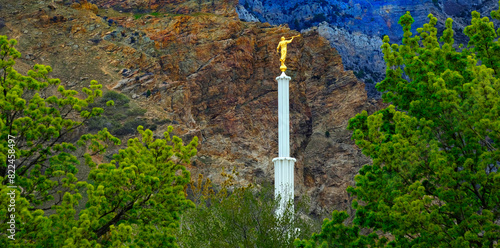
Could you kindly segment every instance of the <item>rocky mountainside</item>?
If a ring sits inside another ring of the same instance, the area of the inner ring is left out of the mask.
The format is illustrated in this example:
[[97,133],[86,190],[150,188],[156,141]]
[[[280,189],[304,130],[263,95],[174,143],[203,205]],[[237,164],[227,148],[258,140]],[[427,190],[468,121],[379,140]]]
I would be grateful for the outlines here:
[[416,21],[413,26],[413,32],[427,22],[429,12],[439,19],[438,29],[443,29],[445,20],[449,17],[453,18],[457,43],[467,44],[466,36],[462,32],[465,26],[470,24],[470,12],[477,9],[481,14],[489,16],[490,11],[498,6],[498,0],[378,0],[374,1],[362,0],[294,0],[288,1],[240,0],[240,5],[237,10],[242,20],[268,22],[273,25],[288,24],[292,29],[301,30],[308,29],[315,26],[320,34],[329,40],[330,44],[338,50],[347,69],[355,71],[356,75],[367,83],[367,89],[370,97],[376,97],[380,96],[373,88],[375,82],[382,80],[385,73],[385,65],[381,48],[383,35],[388,35],[393,42],[400,42],[403,34],[402,28],[398,23],[399,18],[409,10]]
[[[76,89],[86,86],[95,78],[109,90],[118,91],[130,97],[133,104],[148,110],[142,118],[149,123],[157,123],[155,132],[159,137],[169,124],[174,127],[174,132],[186,141],[195,135],[200,138],[199,152],[190,169],[194,178],[201,173],[217,182],[221,180],[221,168],[231,169],[235,167],[239,174],[237,179],[240,184],[273,182],[273,166],[271,160],[278,155],[277,144],[278,116],[276,77],[280,75],[276,46],[281,36],[289,37],[298,33],[283,26],[273,26],[265,23],[240,21],[236,13],[237,1],[149,1],[149,5],[142,1],[99,0],[91,2],[49,1],[12,1],[0,0],[0,14],[3,18],[0,34],[19,40],[17,48],[24,55],[16,65],[22,73],[37,62],[49,65],[54,69],[52,76],[60,78],[66,87]],[[292,156],[297,158],[295,178],[295,197],[309,196],[313,202],[312,213],[317,214],[334,209],[347,209],[351,200],[345,190],[348,185],[352,185],[354,176],[362,165],[368,161],[350,139],[350,132],[345,130],[349,118],[362,110],[375,111],[378,103],[367,98],[364,84],[350,71],[345,71],[340,55],[316,30],[310,30],[288,46],[287,74],[292,77],[290,93],[291,134]],[[120,133],[123,140],[135,134]],[[112,122],[105,122],[103,126],[111,126]]]

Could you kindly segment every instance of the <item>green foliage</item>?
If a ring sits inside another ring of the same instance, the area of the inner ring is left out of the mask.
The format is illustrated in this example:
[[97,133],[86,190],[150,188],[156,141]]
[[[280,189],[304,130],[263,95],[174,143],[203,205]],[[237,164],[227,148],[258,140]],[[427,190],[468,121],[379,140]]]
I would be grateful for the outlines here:
[[89,105],[91,107],[101,107],[104,109],[103,114],[89,119],[88,124],[88,130],[92,132],[107,128],[114,135],[122,136],[136,133],[137,127],[141,125],[147,129],[156,130],[157,126],[156,124],[150,124],[146,119],[136,118],[145,114],[148,110],[137,107],[130,108],[130,100],[126,95],[113,91],[107,91],[100,100],[93,104]]
[[167,118],[165,119],[156,119],[155,118],[154,123],[158,125],[162,125],[171,123],[173,122],[169,119]]
[[112,131],[121,127],[121,123],[119,121],[126,119],[127,117],[124,113],[129,109],[129,105],[130,99],[126,95],[113,91],[107,91],[103,96],[103,97],[94,103],[89,105],[89,107],[99,107],[104,109],[102,115],[94,117],[89,119],[88,128],[89,131],[97,131],[105,128],[110,129],[112,134],[114,132]]
[[330,133],[327,129],[327,131],[325,131],[325,137],[328,138],[330,137]]
[[127,116],[140,116],[144,115],[147,111],[146,109],[136,108],[132,108],[134,109],[127,110]]
[[113,118],[117,120],[117,121],[126,119],[127,117],[127,115],[120,113],[115,113],[113,116]]
[[104,128],[106,128],[112,130],[116,129],[121,127],[121,124],[116,120],[106,118],[108,117],[102,116],[98,116],[100,117],[95,117],[90,119],[88,123],[88,130],[91,131],[98,131]]
[[[457,51],[454,47],[452,20],[448,19],[442,36],[437,38],[437,19],[429,14],[430,22],[417,29],[419,36],[413,36],[410,30],[413,19],[408,12],[400,20],[404,33],[402,45],[390,44],[386,35],[382,48],[387,66],[386,78],[376,86],[383,93],[383,101],[394,104],[369,116],[365,111],[350,120],[347,128],[354,131],[353,138],[364,154],[372,158],[372,164],[365,165],[355,178],[356,186],[347,190],[357,198],[353,203],[356,213],[353,227],[340,226],[339,213],[334,213],[333,219],[325,222],[321,233],[309,240],[297,241],[298,247],[375,247],[379,246],[400,247],[497,247],[500,236],[500,178],[498,170],[500,166],[500,82],[497,75],[500,58],[498,35],[488,18],[481,18],[477,12],[473,12],[471,24],[463,32],[471,38],[468,47]],[[359,228],[369,228],[392,237],[390,242],[383,238],[377,241],[373,235],[359,235]],[[494,11],[491,16],[499,18],[499,11]]]
[[[120,245],[138,245],[147,247],[174,246],[174,231],[178,226],[181,211],[194,206],[192,202],[185,198],[184,188],[189,183],[190,174],[182,164],[189,162],[190,158],[196,154],[197,140],[196,136],[187,146],[182,145],[182,140],[176,136],[170,139],[171,126],[168,132],[164,132],[164,139],[154,139],[152,131],[145,130],[139,125],[138,130],[140,138],[129,139],[127,148],[114,155],[111,163],[105,163],[93,168],[88,178],[95,183],[88,188],[89,201],[80,216],[87,215],[92,220],[89,225],[99,227],[94,229],[95,236],[103,238],[103,244],[115,245],[118,240]],[[109,233],[111,225],[121,224],[123,231],[116,231],[118,235],[124,235],[127,239],[118,238],[112,242],[114,233],[112,231],[110,239],[104,238],[104,234]],[[134,232],[127,234],[126,228]]]
[[132,134],[136,132],[138,126],[143,126],[154,131],[157,127],[156,124],[149,125],[144,119],[133,119],[129,121],[128,121],[123,124],[123,126],[120,126],[110,131],[115,135],[123,135]]
[[134,20],[135,18],[136,20],[141,18],[141,17],[145,15],[146,14],[139,13],[132,15],[134,16]]
[[[252,186],[235,188],[233,184],[233,175],[222,172],[228,178],[221,186],[220,190],[216,194],[209,179],[203,182],[201,174],[196,185],[192,182],[193,201],[197,204],[197,207],[186,212],[182,217],[181,228],[179,232],[179,243],[181,247],[258,247],[293,247],[293,240],[297,237],[303,238],[311,235],[314,222],[298,217],[306,211],[303,205],[296,210],[295,214],[296,218],[292,220],[292,210],[290,204],[281,219],[276,217],[275,210],[279,203],[279,199],[275,199],[271,187],[265,186],[259,191],[255,190]],[[299,232],[296,228],[301,228]]]
[[[1,118],[0,127],[1,131],[0,142],[0,174],[4,185],[7,181],[7,152],[9,148],[7,142],[8,135],[15,136],[16,178],[16,184],[25,190],[21,195],[31,203],[33,208],[39,208],[42,204],[54,200],[54,194],[58,193],[60,200],[63,194],[70,192],[75,197],[81,197],[77,188],[81,188],[74,177],[77,171],[76,166],[79,162],[76,157],[70,154],[77,149],[72,143],[68,143],[73,131],[82,126],[90,118],[102,114],[102,108],[95,108],[84,110],[96,98],[101,96],[101,86],[95,81],[91,81],[90,88],[83,88],[86,98],[81,100],[75,96],[79,93],[73,90],[65,90],[58,79],[52,79],[47,76],[52,70],[50,66],[36,65],[29,71],[27,76],[21,75],[14,69],[15,59],[20,57],[20,53],[14,48],[15,40],[9,40],[4,36],[0,36],[0,83],[0,114]],[[101,137],[114,143],[120,143],[118,139],[108,135],[106,130]],[[57,89],[57,96],[48,96],[47,91]],[[99,142],[99,140],[92,140],[92,142]]]
[[[129,139],[126,148],[113,155],[112,162],[98,164],[93,161],[93,156],[105,153],[109,144],[119,145],[121,141],[104,129],[94,134],[86,134],[76,139],[72,136],[72,132],[103,112],[103,108],[89,106],[102,95],[101,86],[92,80],[90,88],[83,88],[86,98],[80,99],[75,96],[79,93],[72,90],[65,90],[58,79],[52,79],[47,76],[52,69],[48,66],[37,65],[24,76],[14,70],[15,59],[21,56],[13,47],[16,41],[0,35],[0,182],[0,216],[15,214],[15,240],[9,239],[3,234],[0,240],[1,247],[175,247],[174,230],[178,225],[181,212],[188,208],[193,207],[193,203],[185,198],[184,189],[189,182],[190,176],[184,165],[196,154],[197,137],[184,147],[181,139],[175,136],[170,138],[171,127],[164,134],[165,139],[154,139],[152,131],[137,127],[140,138]],[[80,166],[76,151],[77,146],[83,146],[87,152],[83,156],[86,166],[90,166],[89,183],[75,176]],[[9,181],[10,170],[7,166],[9,150],[14,151],[16,167],[14,182]],[[113,98],[111,92],[99,101],[114,105],[114,100],[128,102],[123,97]],[[7,193],[15,190],[15,213],[9,210],[10,197]],[[7,218],[1,218],[0,225],[1,230],[8,230]],[[57,95],[49,95],[51,87],[57,89]],[[15,136],[15,146],[8,142],[10,136]],[[77,140],[76,145],[70,140]],[[14,189],[7,186],[18,186]]]
[[142,18],[143,16],[150,15],[156,17],[160,17],[158,16],[162,15],[162,13],[156,12],[152,12],[148,14],[146,13],[137,13],[133,14],[134,19],[137,19],[135,20]]
[[98,101],[101,105],[110,101],[111,99],[114,103],[114,105],[118,105],[119,106],[124,105],[130,102],[130,100],[126,95],[113,91],[107,91],[99,101]]
[[372,247],[382,247],[387,241],[387,239],[383,238],[379,240],[376,233],[372,233],[367,236],[359,235],[359,227],[356,225],[345,226],[344,223],[349,216],[346,212],[342,211],[342,212],[335,210],[332,214],[332,219],[325,219],[323,223],[321,233],[318,234],[314,233],[310,240],[301,240],[297,239],[294,243],[295,247],[304,248],[310,248],[317,247],[326,248],[349,247],[365,247],[369,245]]

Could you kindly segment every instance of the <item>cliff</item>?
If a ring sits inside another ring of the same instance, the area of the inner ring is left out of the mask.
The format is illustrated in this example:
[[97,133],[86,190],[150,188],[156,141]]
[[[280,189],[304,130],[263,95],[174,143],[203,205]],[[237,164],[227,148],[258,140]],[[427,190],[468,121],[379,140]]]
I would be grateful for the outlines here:
[[[298,33],[283,26],[272,26],[268,24],[242,22],[234,15],[236,3],[225,2],[212,8],[209,1],[200,6],[196,5],[197,1],[158,1],[159,6],[150,7],[149,13],[128,13],[137,9],[133,1],[94,1],[95,5],[84,2],[78,4],[61,1],[56,4],[40,2],[32,5],[28,0],[1,4],[0,15],[4,16],[5,26],[0,28],[0,33],[19,40],[17,48],[23,55],[17,70],[24,71],[36,62],[53,66],[52,76],[60,78],[67,88],[78,89],[88,85],[90,79],[96,79],[108,89],[122,92],[132,98],[132,103],[147,110],[144,116],[145,122],[158,124],[155,131],[158,136],[171,124],[174,128],[174,132],[186,141],[195,135],[200,138],[199,153],[189,168],[194,178],[199,172],[217,182],[221,180],[219,173],[222,167],[229,169],[236,167],[238,183],[273,181],[272,158],[277,157],[277,132],[278,128],[277,83],[274,78],[279,76],[279,56],[275,49],[281,36],[289,37]],[[313,202],[312,213],[318,214],[335,209],[347,209],[351,202],[345,190],[348,185],[352,185],[354,176],[360,167],[368,161],[350,139],[350,132],[345,130],[349,118],[362,110],[375,111],[377,103],[367,98],[364,84],[357,79],[351,71],[345,71],[340,55],[317,31],[311,30],[289,45],[287,61],[288,75],[292,77],[290,93],[291,139],[291,155],[297,159],[295,175],[295,197],[309,196]],[[133,135],[122,136],[122,140]]]
[[468,38],[462,33],[465,27],[470,24],[471,11],[475,10],[486,16],[498,5],[498,0],[412,0],[408,1],[396,0],[381,0],[377,1],[359,0],[351,0],[347,1],[333,0],[308,1],[304,0],[278,1],[247,0],[239,0],[240,5],[237,10],[242,20],[251,21],[257,19],[262,22],[268,22],[274,25],[286,24],[297,30],[303,30],[316,26],[320,34],[329,40],[330,44],[338,50],[347,69],[355,71],[357,77],[366,82],[369,96],[377,98],[381,95],[374,88],[374,84],[382,80],[385,73],[385,65],[380,47],[384,35],[388,35],[392,42],[401,43],[403,32],[401,27],[398,23],[400,17],[409,10],[415,20],[412,32],[416,33],[416,29],[429,21],[427,17],[430,12],[439,19],[438,27],[441,31],[447,18],[453,18],[456,32],[455,40],[459,43],[467,44]]

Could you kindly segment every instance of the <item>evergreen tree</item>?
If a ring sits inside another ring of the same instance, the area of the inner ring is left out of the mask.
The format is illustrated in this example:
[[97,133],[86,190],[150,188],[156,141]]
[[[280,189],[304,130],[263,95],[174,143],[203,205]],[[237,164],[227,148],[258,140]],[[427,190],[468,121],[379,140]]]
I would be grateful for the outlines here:
[[[102,113],[102,108],[88,108],[89,104],[102,95],[101,85],[91,80],[90,89],[83,87],[84,99],[79,99],[77,91],[67,90],[60,84],[60,80],[47,77],[52,70],[50,66],[36,65],[25,77],[12,68],[20,54],[14,47],[16,41],[0,35],[0,217],[0,247],[120,247],[124,246],[147,247],[176,247],[173,230],[178,226],[180,213],[194,204],[185,198],[184,188],[188,184],[190,176],[184,166],[196,153],[197,137],[185,147],[177,136],[170,137],[171,126],[164,135],[164,139],[154,139],[151,131],[138,127],[141,138],[130,139],[125,149],[114,155],[112,162],[97,164],[92,160],[92,155],[103,154],[110,143],[117,145],[121,142],[104,129],[95,134],[86,134],[76,139],[73,131],[84,126],[87,120]],[[80,166],[75,152],[78,145],[89,151],[84,156],[86,166],[92,167],[88,178],[80,179],[75,176]],[[13,226],[15,235],[8,231]],[[114,105],[113,101],[109,101],[107,105]],[[14,202],[15,207],[8,206]]]
[[[354,131],[353,138],[364,154],[372,158],[372,164],[365,165],[355,178],[356,185],[347,190],[358,199],[352,203],[356,213],[352,226],[344,226],[345,213],[334,212],[332,220],[325,220],[320,234],[313,235],[311,239],[294,242],[299,247],[498,247],[500,235],[500,173],[500,81],[498,77],[500,62],[500,44],[493,23],[486,17],[481,18],[479,13],[472,11],[472,22],[463,32],[470,38],[469,47],[456,49],[454,45],[452,20],[448,19],[442,36],[438,39],[436,25],[438,19],[429,14],[430,22],[417,29],[419,35],[414,37],[410,30],[414,21],[409,12],[400,18],[404,33],[402,45],[390,44],[386,35],[382,48],[387,66],[386,78],[376,86],[383,93],[383,101],[393,104],[371,115],[363,112],[350,120],[348,129]],[[385,236],[372,234],[365,236],[359,234],[360,228],[369,228]],[[500,19],[500,11],[492,11],[492,18]]]

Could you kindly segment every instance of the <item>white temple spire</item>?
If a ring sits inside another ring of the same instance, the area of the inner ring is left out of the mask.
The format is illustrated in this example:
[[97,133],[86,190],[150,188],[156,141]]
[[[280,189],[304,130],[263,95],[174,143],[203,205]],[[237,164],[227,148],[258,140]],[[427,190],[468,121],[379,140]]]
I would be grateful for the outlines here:
[[290,143],[289,98],[289,82],[291,78],[287,76],[283,71],[280,76],[275,79],[278,81],[278,131],[279,141],[278,139],[279,151],[279,157],[273,159],[275,174],[275,197],[281,197],[279,206],[276,212],[277,216],[282,216],[285,209],[288,203],[291,203],[293,214],[294,184],[294,164],[296,160],[290,157]]

